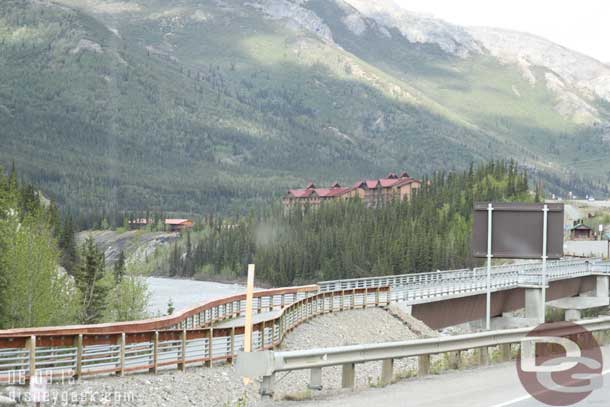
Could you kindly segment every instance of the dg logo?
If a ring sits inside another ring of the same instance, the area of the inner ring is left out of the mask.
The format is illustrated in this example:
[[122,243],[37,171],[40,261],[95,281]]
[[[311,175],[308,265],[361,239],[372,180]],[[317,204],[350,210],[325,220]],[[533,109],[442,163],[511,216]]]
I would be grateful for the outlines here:
[[570,322],[561,322],[541,325],[531,331],[521,342],[521,351],[517,361],[517,369],[519,378],[526,391],[533,397],[543,403],[553,406],[569,406],[585,399],[596,389],[601,388],[603,384],[603,378],[602,374],[603,362],[602,351],[592,334],[581,326]]

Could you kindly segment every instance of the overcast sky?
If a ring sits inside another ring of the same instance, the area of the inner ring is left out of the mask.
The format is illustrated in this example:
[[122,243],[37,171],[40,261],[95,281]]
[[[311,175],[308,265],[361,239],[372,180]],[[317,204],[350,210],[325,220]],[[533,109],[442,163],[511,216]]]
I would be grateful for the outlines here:
[[527,32],[541,36],[610,64],[610,1],[606,0],[417,0],[394,0],[408,10],[427,13],[456,24],[486,26],[504,28]]

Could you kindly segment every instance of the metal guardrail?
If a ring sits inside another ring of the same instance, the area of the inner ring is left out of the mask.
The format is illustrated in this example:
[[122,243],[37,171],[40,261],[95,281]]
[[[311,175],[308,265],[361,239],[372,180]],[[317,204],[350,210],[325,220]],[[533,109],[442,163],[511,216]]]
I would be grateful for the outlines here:
[[[424,302],[437,297],[469,294],[479,292],[483,292],[487,289],[486,276],[486,267],[467,269],[389,276],[318,282],[321,291],[332,291],[356,288],[369,288],[379,286],[391,286],[391,300],[411,303]],[[492,291],[517,287],[521,285],[542,285],[541,276],[541,262],[530,262],[491,267],[491,287]],[[553,281],[584,276],[591,274],[593,265],[600,272],[610,274],[610,263],[606,264],[595,260],[560,260],[547,262],[547,281]]]
[[[59,327],[36,334],[29,332],[18,335],[13,334],[0,336],[0,383],[8,383],[18,375],[26,380],[34,374],[46,375],[49,380],[105,374],[123,375],[135,371],[147,371],[155,372],[164,367],[173,367],[183,370],[189,365],[200,363],[210,366],[216,361],[231,361],[244,346],[244,326],[214,328],[210,321],[217,321],[219,316],[229,317],[232,313],[223,309],[232,302],[214,305],[221,308],[216,311],[209,311],[216,319],[207,318],[208,327],[190,329],[185,322],[181,329],[153,330],[143,330],[135,332],[112,332],[72,333],[73,328],[63,331]],[[274,318],[253,324],[252,350],[265,350],[279,345],[287,333],[306,320],[321,314],[349,309],[382,306],[389,304],[389,287],[378,287],[370,289],[356,289],[337,292],[291,293],[281,295],[298,295],[296,301],[286,301],[287,305]],[[276,301],[271,299],[259,301],[260,309],[272,309]]]
[[[287,372],[307,369],[311,370],[310,388],[321,389],[321,368],[333,366],[342,366],[342,387],[347,388],[354,386],[355,364],[383,360],[381,383],[386,384],[393,379],[393,360],[411,357],[419,357],[419,375],[429,374],[430,355],[442,353],[464,351],[474,349],[480,350],[483,363],[489,363],[488,347],[500,346],[503,361],[510,357],[511,345],[526,340],[531,328],[513,329],[444,337],[397,342],[357,345],[297,351],[241,353],[238,357],[236,366],[239,374],[248,377],[263,377],[261,391],[262,395],[272,395],[275,376],[278,372]],[[590,332],[610,331],[610,317],[596,318],[576,323]],[[569,324],[558,328],[556,324],[549,324],[548,330],[555,336],[568,336],[582,333],[581,329]],[[542,329],[537,336],[545,336]]]

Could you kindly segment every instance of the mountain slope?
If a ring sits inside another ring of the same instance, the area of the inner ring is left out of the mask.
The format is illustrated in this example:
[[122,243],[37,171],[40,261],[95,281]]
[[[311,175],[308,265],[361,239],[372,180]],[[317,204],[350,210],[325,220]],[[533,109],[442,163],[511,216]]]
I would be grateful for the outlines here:
[[[471,161],[497,157],[516,157],[523,165],[534,166],[565,179],[571,166],[582,175],[597,174],[599,166],[582,165],[582,156],[593,159],[608,155],[603,128],[559,109],[554,91],[544,84],[550,68],[534,66],[530,69],[539,80],[532,84],[514,64],[500,60],[467,30],[456,28],[457,34],[437,20],[420,20],[421,30],[435,24],[432,36],[418,38],[403,32],[399,25],[359,10],[341,0],[268,0],[238,1],[152,0],[144,1],[62,0],[58,2],[9,0],[0,5],[0,143],[0,164],[15,160],[25,173],[63,205],[97,211],[140,208],[204,212],[256,205],[307,179],[351,181],[404,168],[419,176],[436,169],[464,167]],[[610,116],[607,102],[590,100],[591,115],[603,123]],[[453,46],[445,38],[453,34]],[[572,91],[580,99],[582,89]]]

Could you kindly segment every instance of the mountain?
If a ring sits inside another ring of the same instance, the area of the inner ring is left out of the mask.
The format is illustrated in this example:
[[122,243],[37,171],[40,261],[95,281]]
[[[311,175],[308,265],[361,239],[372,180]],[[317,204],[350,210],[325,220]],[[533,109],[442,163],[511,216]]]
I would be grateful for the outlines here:
[[[418,177],[437,169],[465,168],[472,161],[504,157],[513,159],[553,181],[553,188],[606,188],[610,169],[609,153],[610,84],[607,66],[535,36],[489,29],[460,27],[426,16],[405,12],[389,1],[341,0],[56,0],[4,0],[0,8],[0,163],[13,162],[62,206],[96,211],[144,209],[205,212],[258,205],[309,179],[346,182],[404,169]],[[591,181],[574,183],[578,176]]]

